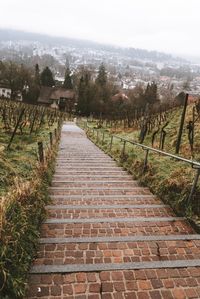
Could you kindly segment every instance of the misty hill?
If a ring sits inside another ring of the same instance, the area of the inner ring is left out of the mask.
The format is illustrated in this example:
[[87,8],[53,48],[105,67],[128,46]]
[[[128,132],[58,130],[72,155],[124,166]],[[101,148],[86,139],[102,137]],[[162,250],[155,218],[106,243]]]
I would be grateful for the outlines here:
[[175,57],[171,55],[155,51],[150,51],[142,49],[132,48],[126,48],[118,47],[110,45],[102,44],[86,40],[58,37],[51,36],[44,34],[33,33],[16,30],[4,29],[0,29],[0,41],[4,42],[8,41],[17,42],[23,41],[34,42],[39,42],[42,44],[46,44],[54,46],[66,46],[75,48],[80,49],[90,49],[98,51],[103,51],[110,52],[134,59],[149,60],[157,62],[174,61],[184,61],[183,59]]

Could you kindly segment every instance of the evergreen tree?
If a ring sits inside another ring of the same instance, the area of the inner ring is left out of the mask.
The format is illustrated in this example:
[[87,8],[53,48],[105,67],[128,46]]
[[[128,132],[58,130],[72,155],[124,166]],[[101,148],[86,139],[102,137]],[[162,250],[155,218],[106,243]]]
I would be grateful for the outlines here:
[[158,98],[157,91],[157,84],[154,82],[153,81],[150,85],[149,82],[146,88],[144,96],[145,100],[145,102],[149,104],[153,104],[157,102]]
[[63,85],[64,88],[69,89],[73,89],[72,79],[71,77],[71,73],[69,68],[66,69],[64,84]]
[[54,78],[53,80],[53,75],[50,69],[48,68],[50,67],[46,67],[42,72],[40,78],[41,79],[41,83],[43,86],[47,86],[51,87],[55,85]]
[[99,68],[98,75],[96,81],[96,83],[102,87],[104,87],[106,85],[107,81],[107,75],[105,67],[103,64],[104,63],[102,63]]
[[41,84],[40,79],[40,72],[39,65],[37,64],[35,65],[35,69],[34,80],[36,85],[40,86],[40,82]]
[[78,100],[77,111],[82,115],[89,116],[91,111],[91,102],[94,97],[94,93],[93,90],[94,90],[93,86],[94,84],[90,81],[90,77],[88,73],[87,73],[83,75],[82,75],[79,82],[78,89]]

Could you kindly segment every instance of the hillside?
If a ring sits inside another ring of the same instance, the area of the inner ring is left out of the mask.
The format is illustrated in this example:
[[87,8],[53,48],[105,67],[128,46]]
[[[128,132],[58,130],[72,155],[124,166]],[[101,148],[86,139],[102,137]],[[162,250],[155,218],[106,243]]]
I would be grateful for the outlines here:
[[0,298],[23,298],[25,291],[27,274],[32,260],[34,256],[39,235],[40,224],[45,218],[46,214],[45,209],[45,205],[49,202],[48,189],[54,169],[54,164],[57,148],[57,144],[62,115],[46,108],[38,107],[22,103],[0,99],[0,235],[1,239],[0,254],[0,280],[1,284],[0,291]]
[[37,42],[44,44],[55,46],[64,46],[71,47],[77,49],[88,49],[96,51],[102,51],[111,52],[117,54],[121,56],[122,55],[128,58],[134,59],[149,60],[156,62],[163,62],[170,61],[185,62],[182,58],[173,57],[172,55],[159,52],[155,51],[148,51],[143,49],[131,48],[126,48],[118,47],[110,45],[102,44],[86,40],[75,39],[62,37],[49,36],[49,35],[34,33],[15,30],[5,29],[0,29],[0,42],[10,42],[8,41],[17,42],[25,42],[25,41],[30,43]]
[[[159,196],[163,200],[168,203],[180,214],[185,215],[197,223],[200,215],[199,195],[200,187],[200,182],[198,182],[197,192],[190,203],[188,202],[188,198],[196,171],[189,164],[182,162],[154,153],[149,153],[146,171],[143,173],[145,153],[147,152],[140,148],[127,143],[125,149],[125,155],[122,156],[123,143],[119,139],[113,138],[112,149],[110,152],[110,133],[134,141],[139,142],[140,130],[134,127],[126,128],[119,122],[112,126],[105,126],[105,122],[102,128],[98,129],[98,135],[90,130],[88,132],[89,136],[104,150],[113,156],[122,165],[132,173],[134,178],[139,180],[141,184],[150,187],[151,191]],[[179,127],[181,114],[183,107],[179,108],[175,108],[167,114],[167,120],[159,127],[161,128],[167,121],[169,122],[165,129],[166,135],[164,151],[175,154],[175,148]],[[191,152],[188,137],[188,131],[187,127],[188,123],[192,118],[193,105],[188,105],[180,150],[180,156],[191,160]],[[198,119],[195,124],[194,137],[194,160],[200,161],[200,138],[199,134],[200,128],[200,119]],[[143,144],[150,146],[152,146],[152,134],[159,128],[157,128],[146,135]],[[154,147],[159,149],[160,135],[160,131],[159,129],[154,141]],[[98,128],[97,123],[89,123],[90,127]],[[102,143],[103,133],[104,131],[104,138]]]

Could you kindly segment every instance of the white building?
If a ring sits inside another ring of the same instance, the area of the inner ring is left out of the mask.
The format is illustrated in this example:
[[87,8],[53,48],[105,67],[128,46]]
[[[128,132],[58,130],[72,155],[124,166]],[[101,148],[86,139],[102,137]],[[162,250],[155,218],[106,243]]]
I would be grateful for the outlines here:
[[11,96],[11,89],[6,87],[0,86],[0,98],[9,98],[10,100]]

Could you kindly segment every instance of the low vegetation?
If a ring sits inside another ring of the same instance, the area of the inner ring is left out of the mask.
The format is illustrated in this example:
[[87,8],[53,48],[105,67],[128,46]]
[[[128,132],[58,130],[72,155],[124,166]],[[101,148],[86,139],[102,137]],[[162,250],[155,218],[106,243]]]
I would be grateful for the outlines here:
[[[144,162],[146,151],[136,146],[126,143],[124,155],[123,152],[123,142],[116,138],[113,139],[112,147],[110,151],[111,135],[119,136],[129,140],[139,141],[141,132],[135,128],[125,128],[120,121],[115,127],[96,122],[88,122],[88,126],[96,130],[88,129],[87,131],[90,138],[105,151],[112,156],[131,173],[135,179],[138,179],[141,184],[149,187],[153,193],[158,195],[161,199],[170,204],[175,211],[181,215],[185,215],[194,221],[198,224],[200,216],[199,193],[200,195],[200,184],[199,182],[195,193],[191,202],[188,202],[188,198],[196,171],[189,164],[182,162],[154,153],[149,153],[147,166],[144,172]],[[194,149],[192,153],[189,142],[187,124],[191,119],[193,108],[191,104],[187,109],[180,150],[180,156],[190,159],[193,157],[196,161],[200,161],[200,138],[199,134],[200,126],[200,119],[195,123],[194,138]],[[174,108],[167,117],[168,124],[165,129],[166,134],[164,150],[174,154],[177,138],[182,108]],[[143,144],[152,146],[152,137],[153,131],[146,134]],[[154,148],[159,148],[160,142],[160,130],[154,141]]]
[[[24,104],[6,101],[0,101],[0,182],[1,224],[0,231],[1,235],[0,246],[0,298],[23,298],[26,288],[26,284],[27,274],[36,251],[41,222],[45,219],[45,206],[49,201],[48,188],[54,169],[54,163],[57,150],[57,143],[59,135],[59,130],[62,118],[66,116],[60,113],[56,113],[48,109]],[[43,163],[39,163],[38,148],[38,142],[42,142],[44,147],[45,159]],[[17,127],[20,113],[25,108],[23,116]],[[52,134],[53,143],[50,142],[50,131]],[[13,133],[17,126],[16,132],[13,137]],[[14,140],[10,143],[12,135]],[[55,136],[55,128],[57,133]]]

